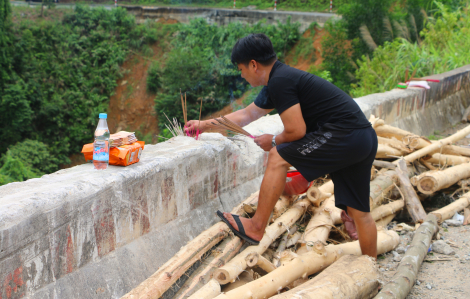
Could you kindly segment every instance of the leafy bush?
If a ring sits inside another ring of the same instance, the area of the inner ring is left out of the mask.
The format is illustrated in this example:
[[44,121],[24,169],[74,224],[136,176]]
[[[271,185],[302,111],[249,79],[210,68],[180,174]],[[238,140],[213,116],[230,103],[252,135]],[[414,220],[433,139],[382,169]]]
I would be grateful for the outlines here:
[[330,82],[333,82],[330,71],[326,70],[322,70],[316,66],[314,65],[312,65],[307,71],[312,74],[322,78]]
[[396,84],[405,80],[406,69],[410,74],[415,72],[415,77],[421,77],[444,72],[466,65],[470,59],[470,19],[468,15],[468,9],[461,9],[452,13],[444,4],[436,3],[439,9],[433,18],[429,18],[425,28],[421,33],[423,41],[420,45],[404,39],[396,39],[391,43],[387,42],[384,46],[376,48],[372,60],[365,56],[358,62],[359,68],[356,73],[359,82],[353,85],[352,95],[358,97],[372,93],[383,92],[394,88]]
[[[56,171],[59,169],[59,163],[58,159],[51,155],[48,149],[46,144],[35,140],[31,140],[27,139],[26,141],[20,142],[13,146],[9,147],[8,153],[12,159],[16,159],[22,162],[25,166],[29,168],[38,176]],[[2,158],[5,159],[6,155]]]
[[325,24],[325,28],[328,32],[328,34],[322,41],[322,55],[323,61],[320,69],[329,72],[329,75],[334,84],[347,93],[350,89],[350,84],[354,79],[352,74],[355,72],[355,65],[352,58],[354,50],[354,46],[358,43],[358,39],[351,41],[347,39],[347,33],[343,22],[331,21]]
[[12,158],[8,151],[4,158],[4,163],[0,171],[0,185],[6,184],[11,182],[20,181],[24,181],[33,178],[38,177],[38,175],[32,171],[30,167],[26,166],[18,159]]
[[162,86],[160,65],[158,63],[154,63],[149,67],[147,75],[147,90],[150,92],[157,93],[158,89]]

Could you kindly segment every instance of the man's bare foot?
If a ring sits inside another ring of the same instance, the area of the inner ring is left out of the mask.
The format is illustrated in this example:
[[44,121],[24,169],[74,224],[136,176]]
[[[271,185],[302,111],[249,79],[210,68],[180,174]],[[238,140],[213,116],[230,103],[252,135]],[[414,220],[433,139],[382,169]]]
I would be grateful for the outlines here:
[[[257,229],[254,224],[252,220],[253,219],[242,218],[244,217],[239,217],[240,221],[241,221],[244,228],[245,232],[246,235],[254,240],[259,241],[261,240],[264,234],[264,229]],[[235,229],[239,231],[238,226],[231,213],[223,213],[224,216]]]

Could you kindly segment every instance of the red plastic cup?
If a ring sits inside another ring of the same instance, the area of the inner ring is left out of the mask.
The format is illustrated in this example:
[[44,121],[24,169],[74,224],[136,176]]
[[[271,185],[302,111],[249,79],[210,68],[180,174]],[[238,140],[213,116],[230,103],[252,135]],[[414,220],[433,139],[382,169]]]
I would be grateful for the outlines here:
[[285,187],[283,193],[283,195],[289,196],[294,195],[298,195],[306,192],[310,186],[310,182],[309,182],[297,171],[289,171],[287,174],[286,182]]

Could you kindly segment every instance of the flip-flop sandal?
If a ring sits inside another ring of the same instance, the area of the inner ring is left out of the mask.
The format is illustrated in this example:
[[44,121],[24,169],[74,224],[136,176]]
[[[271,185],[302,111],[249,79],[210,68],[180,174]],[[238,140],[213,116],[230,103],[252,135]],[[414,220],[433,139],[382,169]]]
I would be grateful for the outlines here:
[[341,213],[341,218],[343,222],[344,226],[344,227],[350,238],[354,240],[358,240],[358,234],[356,229],[355,224],[352,218],[343,210]]
[[257,241],[249,237],[245,234],[245,231],[241,221],[240,220],[238,215],[232,214],[232,216],[237,224],[239,231],[234,228],[230,223],[224,216],[223,213],[218,210],[216,213],[219,218],[228,226],[235,235],[252,245],[258,245],[260,241]]

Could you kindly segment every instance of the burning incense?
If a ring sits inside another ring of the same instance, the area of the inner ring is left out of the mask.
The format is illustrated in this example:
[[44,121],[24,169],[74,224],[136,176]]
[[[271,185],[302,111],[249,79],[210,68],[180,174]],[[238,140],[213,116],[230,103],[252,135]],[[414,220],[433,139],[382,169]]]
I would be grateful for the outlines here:
[[196,134],[196,140],[198,140],[198,138],[200,130],[201,112],[202,114],[202,105],[203,101],[201,97],[201,103],[200,108],[199,119],[198,126]]
[[174,137],[179,136],[185,136],[184,130],[183,129],[179,123],[176,118],[173,118],[173,121],[170,121],[170,120],[166,114],[164,113],[165,116],[170,124],[165,124],[165,125],[170,132]]

